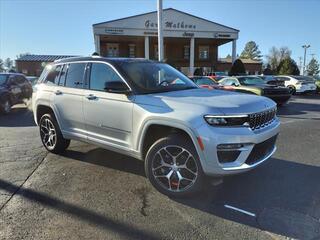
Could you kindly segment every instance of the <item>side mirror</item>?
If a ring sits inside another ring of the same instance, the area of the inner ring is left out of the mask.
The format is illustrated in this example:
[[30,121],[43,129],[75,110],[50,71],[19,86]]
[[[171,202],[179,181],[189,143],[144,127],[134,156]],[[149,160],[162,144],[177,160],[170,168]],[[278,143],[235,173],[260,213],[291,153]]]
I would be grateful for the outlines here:
[[114,93],[125,94],[129,94],[131,92],[127,85],[124,82],[120,81],[113,81],[109,82],[105,82],[105,85],[104,90],[107,92]]

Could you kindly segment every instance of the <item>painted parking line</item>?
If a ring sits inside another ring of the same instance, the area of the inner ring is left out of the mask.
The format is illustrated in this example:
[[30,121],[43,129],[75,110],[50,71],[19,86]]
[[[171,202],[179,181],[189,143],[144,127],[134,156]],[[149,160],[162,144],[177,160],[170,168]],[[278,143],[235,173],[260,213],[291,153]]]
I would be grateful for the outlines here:
[[224,207],[230,209],[237,211],[250,216],[252,217],[256,217],[256,214],[242,209],[235,207],[234,207],[230,205],[225,204]]

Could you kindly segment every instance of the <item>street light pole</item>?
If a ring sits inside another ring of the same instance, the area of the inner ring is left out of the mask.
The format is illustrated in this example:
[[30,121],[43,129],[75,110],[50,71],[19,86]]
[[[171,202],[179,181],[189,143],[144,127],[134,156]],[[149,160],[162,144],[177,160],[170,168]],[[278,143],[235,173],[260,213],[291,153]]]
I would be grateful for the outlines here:
[[163,48],[163,37],[162,16],[162,0],[157,0],[158,19],[158,59],[159,61],[163,61],[163,57],[164,53]]
[[306,64],[305,66],[306,62],[306,55],[307,49],[311,46],[309,45],[303,45],[302,48],[304,48],[304,59],[303,68],[302,75],[305,75],[305,68]]

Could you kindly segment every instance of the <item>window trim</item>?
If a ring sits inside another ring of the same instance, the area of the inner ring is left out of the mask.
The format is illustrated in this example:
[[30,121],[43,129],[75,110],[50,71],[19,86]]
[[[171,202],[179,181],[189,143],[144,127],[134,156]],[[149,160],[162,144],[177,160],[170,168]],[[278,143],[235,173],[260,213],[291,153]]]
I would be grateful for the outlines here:
[[[84,63],[88,64],[86,66],[91,63],[100,63],[105,64],[111,67],[118,75],[122,80],[126,84],[130,91],[133,91],[129,84],[127,82],[124,78],[114,66],[108,62],[95,60],[91,61],[85,60],[81,60],[83,61],[74,61],[59,63],[54,63],[51,65],[63,65],[63,64],[67,65],[71,64],[72,63]],[[66,87],[65,85],[63,86],[59,86],[62,87]],[[69,70],[69,66],[68,65],[68,70]],[[86,67],[85,70],[86,71],[87,71]],[[83,89],[85,89],[84,86]]]

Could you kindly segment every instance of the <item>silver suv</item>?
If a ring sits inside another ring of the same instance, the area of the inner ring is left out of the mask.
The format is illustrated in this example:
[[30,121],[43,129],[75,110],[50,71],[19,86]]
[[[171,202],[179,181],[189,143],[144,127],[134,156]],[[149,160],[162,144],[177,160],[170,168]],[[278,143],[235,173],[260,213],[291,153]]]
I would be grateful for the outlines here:
[[196,192],[202,187],[205,176],[220,177],[244,172],[257,166],[269,158],[276,150],[275,143],[279,130],[279,121],[276,115],[276,105],[272,100],[259,96],[215,90],[200,89],[186,76],[167,64],[141,59],[89,57],[85,58],[72,58],[57,61],[45,68],[34,91],[33,99],[34,119],[39,126],[41,139],[45,148],[52,153],[61,153],[68,147],[71,139],[83,141],[145,161],[145,172],[153,186],[163,193],[172,196],[182,196]]

